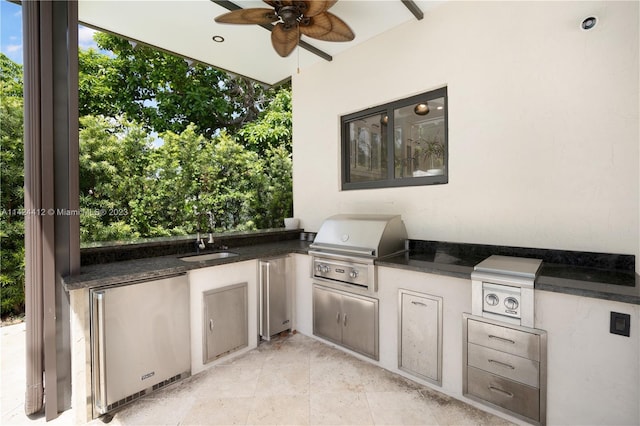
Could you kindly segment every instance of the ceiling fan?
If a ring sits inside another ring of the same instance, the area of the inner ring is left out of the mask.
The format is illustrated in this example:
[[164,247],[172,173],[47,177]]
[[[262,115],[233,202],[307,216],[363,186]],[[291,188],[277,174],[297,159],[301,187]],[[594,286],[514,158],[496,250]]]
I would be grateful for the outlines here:
[[272,44],[276,52],[282,57],[287,57],[297,46],[302,35],[325,41],[350,41],[354,39],[355,35],[349,26],[342,20],[328,11],[338,0],[327,1],[319,0],[263,0],[272,8],[252,8],[235,10],[221,15],[214,19],[218,23],[241,24],[259,24],[263,25],[275,23],[271,33]]

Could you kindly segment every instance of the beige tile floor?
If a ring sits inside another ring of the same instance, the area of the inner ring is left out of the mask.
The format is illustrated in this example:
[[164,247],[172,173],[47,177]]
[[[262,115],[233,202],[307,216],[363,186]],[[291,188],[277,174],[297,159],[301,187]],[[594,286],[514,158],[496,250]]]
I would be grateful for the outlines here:
[[[113,416],[109,425],[349,425],[509,425],[507,421],[417,384],[306,336],[296,334],[261,344],[258,348],[166,388],[124,407]],[[3,367],[2,388],[2,425],[45,423],[43,418],[29,419],[20,413],[15,400],[10,407],[5,407],[5,372]],[[68,424],[70,418],[66,411],[62,417],[50,424]],[[102,425],[102,420],[95,420],[92,425]],[[3,365],[5,359],[3,346]]]

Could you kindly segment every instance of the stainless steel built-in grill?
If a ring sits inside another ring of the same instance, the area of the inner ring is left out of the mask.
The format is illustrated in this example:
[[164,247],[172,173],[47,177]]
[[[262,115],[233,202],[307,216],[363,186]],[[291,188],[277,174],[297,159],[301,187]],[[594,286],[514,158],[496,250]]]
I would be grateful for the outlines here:
[[471,275],[472,283],[472,314],[527,327],[534,327],[534,284],[543,261],[538,259],[522,258],[506,256],[493,255],[475,266]]
[[375,259],[396,254],[405,250],[407,238],[406,228],[399,215],[365,215],[341,214],[326,219],[318,232],[309,252],[313,257],[313,278],[326,283],[331,283],[358,291],[377,292],[377,276],[374,264]]

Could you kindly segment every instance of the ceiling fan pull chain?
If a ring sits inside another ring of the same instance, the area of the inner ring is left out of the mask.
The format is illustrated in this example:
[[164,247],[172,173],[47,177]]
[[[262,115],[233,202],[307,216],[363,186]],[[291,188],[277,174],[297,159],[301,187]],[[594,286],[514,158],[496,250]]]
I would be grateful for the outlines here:
[[[297,53],[297,74],[300,74],[300,50],[299,43],[296,47]],[[298,33],[298,40],[299,40],[301,36],[300,33],[300,29],[299,25],[297,29]]]

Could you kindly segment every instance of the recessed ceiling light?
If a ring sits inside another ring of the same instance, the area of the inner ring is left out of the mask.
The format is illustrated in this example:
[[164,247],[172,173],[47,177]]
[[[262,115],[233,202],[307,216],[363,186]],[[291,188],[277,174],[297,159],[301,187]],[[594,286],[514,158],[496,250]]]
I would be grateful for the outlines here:
[[214,42],[221,43],[225,41],[224,37],[223,37],[219,35],[216,35],[212,37],[212,39]]
[[444,107],[442,106],[437,106],[437,110],[443,110]]
[[597,18],[594,16],[590,16],[586,18],[581,22],[581,28],[586,31],[591,29],[595,27],[597,23]]

